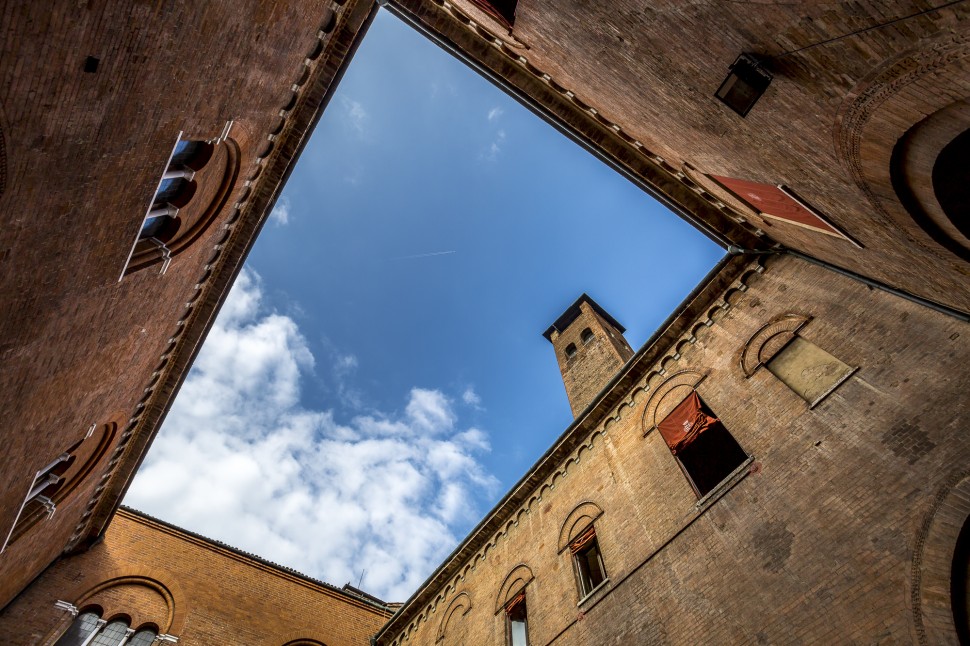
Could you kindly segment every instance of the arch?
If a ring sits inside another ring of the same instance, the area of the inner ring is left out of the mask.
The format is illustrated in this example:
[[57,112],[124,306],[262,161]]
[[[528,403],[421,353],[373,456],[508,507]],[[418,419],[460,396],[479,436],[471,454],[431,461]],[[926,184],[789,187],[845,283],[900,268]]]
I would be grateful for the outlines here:
[[[167,255],[161,252],[158,246],[146,240],[138,240],[124,274],[126,275],[144,268],[167,262],[187,249],[210,229],[223,213],[236,184],[240,170],[240,148],[232,138],[227,138],[211,151],[204,164],[200,163],[192,183],[196,185],[197,191],[166,227],[162,241],[167,249]],[[195,163],[195,156],[188,162]],[[209,148],[213,148],[211,144],[206,144]]]
[[741,353],[740,364],[746,378],[750,378],[759,368],[765,364],[794,337],[797,332],[811,320],[810,316],[789,313],[777,317],[760,328],[744,345]]
[[970,219],[967,215],[967,159],[970,142],[970,100],[956,101],[921,120],[900,137],[893,148],[890,160],[890,175],[893,189],[902,204],[916,223],[937,242],[966,259],[970,259]]
[[513,568],[506,577],[502,585],[496,598],[495,615],[504,610],[507,603],[511,600],[529,584],[534,578],[532,571],[526,564],[522,563]]
[[282,646],[327,646],[322,642],[314,639],[304,638],[296,638],[285,642]]
[[[921,244],[928,238],[964,260],[970,260],[970,246],[940,227],[940,223],[929,217],[926,206],[935,211],[930,175],[933,161],[943,146],[967,127],[943,137],[937,126],[949,127],[941,117],[951,110],[964,110],[957,104],[966,103],[966,97],[953,96],[952,79],[966,77],[970,72],[970,33],[947,31],[923,40],[916,46],[900,53],[877,68],[847,94],[836,118],[835,137],[840,158],[856,184],[885,221],[884,226],[894,226]],[[910,194],[913,187],[918,189],[919,197]]]
[[591,501],[585,501],[578,504],[567,516],[563,522],[560,529],[558,544],[558,553],[563,552],[577,536],[586,529],[598,518],[603,514],[603,510],[595,503]]
[[924,646],[961,643],[954,618],[954,601],[952,577],[957,549],[968,538],[960,533],[966,531],[970,520],[970,471],[963,471],[950,479],[937,494],[933,507],[927,515],[917,537],[912,566],[912,606],[919,643]]
[[706,375],[693,371],[684,370],[673,374],[659,384],[657,386],[647,401],[642,418],[642,423],[645,435],[656,427],[658,419],[662,420],[674,408],[680,403],[702,382]]
[[437,632],[436,643],[444,640],[447,630],[452,618],[460,611],[459,617],[462,617],[468,613],[472,606],[469,595],[465,592],[461,592],[450,602],[444,613]]
[[102,609],[102,616],[111,615],[121,612],[131,612],[133,608],[114,608],[106,602],[104,593],[120,586],[130,585],[143,587],[158,595],[165,603],[164,617],[131,617],[139,625],[146,625],[150,623],[158,626],[160,633],[177,634],[181,632],[184,624],[187,604],[184,594],[171,573],[155,568],[143,570],[136,567],[127,567],[105,572],[99,584],[79,586],[72,591],[69,597],[75,599],[74,605],[79,608],[96,606]]

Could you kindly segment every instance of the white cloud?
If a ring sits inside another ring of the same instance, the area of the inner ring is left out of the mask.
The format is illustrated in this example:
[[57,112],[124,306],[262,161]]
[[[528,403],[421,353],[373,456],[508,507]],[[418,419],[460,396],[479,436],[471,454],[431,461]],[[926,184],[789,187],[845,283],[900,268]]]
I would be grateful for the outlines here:
[[341,102],[348,123],[355,132],[359,138],[367,138],[369,131],[369,124],[370,118],[369,114],[360,102],[349,98],[345,96],[341,96]]
[[276,226],[282,226],[288,224],[290,213],[290,202],[287,197],[283,196],[277,202],[271,212],[269,218]]
[[499,118],[504,114],[504,110],[500,107],[497,106],[490,109],[487,114],[487,121],[492,122]]
[[482,401],[480,397],[472,386],[468,386],[462,394],[462,401],[467,405],[480,410]]
[[501,152],[506,139],[506,133],[504,129],[497,130],[497,132],[495,137],[487,149],[482,155],[482,158],[490,162],[496,161]]
[[[124,501],[132,507],[338,585],[353,581],[366,569],[363,588],[392,601],[407,598],[457,542],[456,533],[477,517],[481,496],[494,494],[498,482],[479,464],[477,455],[489,450],[487,435],[479,429],[461,427],[448,397],[438,390],[413,388],[407,396],[403,413],[372,412],[340,423],[330,410],[309,410],[300,405],[301,378],[314,368],[314,359],[296,323],[288,317],[264,310],[259,276],[244,269],[234,287],[145,462]],[[358,360],[350,353],[335,356],[334,373],[354,371]]]

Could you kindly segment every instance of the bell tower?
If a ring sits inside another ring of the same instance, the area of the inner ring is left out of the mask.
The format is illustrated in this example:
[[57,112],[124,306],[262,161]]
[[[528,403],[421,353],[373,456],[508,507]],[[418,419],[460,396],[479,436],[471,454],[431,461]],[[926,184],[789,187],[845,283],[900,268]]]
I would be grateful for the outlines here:
[[542,335],[552,343],[561,372],[567,395],[574,417],[584,410],[616,373],[635,354],[624,337],[625,328],[584,292]]

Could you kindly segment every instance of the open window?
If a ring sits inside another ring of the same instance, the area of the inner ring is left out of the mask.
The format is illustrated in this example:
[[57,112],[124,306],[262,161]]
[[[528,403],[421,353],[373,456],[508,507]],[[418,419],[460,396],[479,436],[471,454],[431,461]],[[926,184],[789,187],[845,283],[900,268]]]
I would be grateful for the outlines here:
[[691,390],[687,397],[656,425],[698,497],[701,498],[709,493],[747,460],[748,456],[720,421],[706,405],[695,390]]
[[577,582],[581,600],[585,598],[606,581],[607,576],[595,531],[595,527],[591,526],[572,542],[569,547],[572,555]]
[[526,594],[524,589],[505,605],[505,610],[507,629],[507,642],[508,646],[528,646],[529,642],[528,637],[528,628]]

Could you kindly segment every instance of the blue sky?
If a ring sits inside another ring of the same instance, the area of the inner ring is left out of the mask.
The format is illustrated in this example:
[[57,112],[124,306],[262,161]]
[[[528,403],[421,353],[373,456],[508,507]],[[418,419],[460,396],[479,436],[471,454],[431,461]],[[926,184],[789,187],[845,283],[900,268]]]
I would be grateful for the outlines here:
[[[628,328],[627,338],[636,349],[723,253],[707,239],[480,77],[384,11],[376,19],[301,158],[125,503],[340,585],[366,572],[362,587],[390,599],[404,599],[572,421],[552,348],[540,334],[581,292],[587,292]],[[319,530],[345,538],[337,547],[320,545]]]

